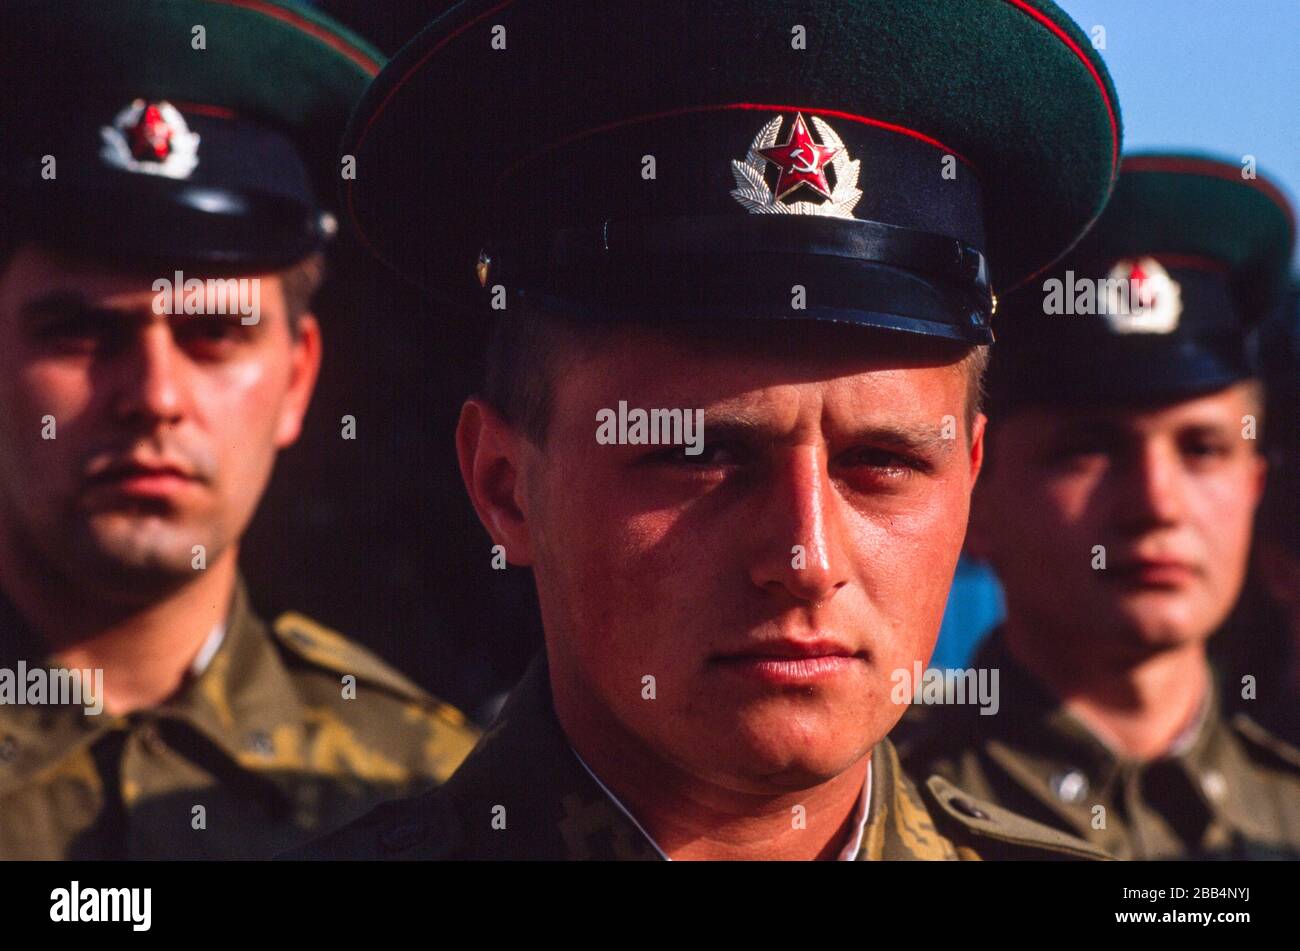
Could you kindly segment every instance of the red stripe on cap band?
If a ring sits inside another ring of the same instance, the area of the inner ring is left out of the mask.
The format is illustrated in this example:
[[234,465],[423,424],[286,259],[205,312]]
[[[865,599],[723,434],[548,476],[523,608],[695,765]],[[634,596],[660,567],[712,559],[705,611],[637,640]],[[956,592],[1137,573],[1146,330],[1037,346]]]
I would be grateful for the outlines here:
[[1216,273],[1227,273],[1230,269],[1228,262],[1206,256],[1181,253],[1158,252],[1143,252],[1140,257],[1151,257],[1168,269],[1192,270]]
[[210,104],[187,102],[175,100],[169,100],[173,106],[183,113],[208,116],[226,119],[234,119],[240,116],[234,109],[228,107]]
[[827,116],[880,128],[914,138],[948,154],[952,154],[969,167],[976,168],[966,157],[926,134],[894,123],[842,111],[809,106],[745,103],[730,103],[699,106],[690,106],[624,118],[571,134],[541,147],[510,164],[500,175],[501,180],[510,177],[518,167],[525,165],[548,152],[580,140],[622,127],[660,119],[705,112],[738,110],[780,112],[804,112],[810,115]]

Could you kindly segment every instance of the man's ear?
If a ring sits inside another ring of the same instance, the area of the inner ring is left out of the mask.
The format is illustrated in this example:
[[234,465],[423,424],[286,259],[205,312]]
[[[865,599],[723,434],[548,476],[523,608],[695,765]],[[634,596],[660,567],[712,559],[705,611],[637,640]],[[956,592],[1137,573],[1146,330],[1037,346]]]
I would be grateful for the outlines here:
[[1252,508],[1257,509],[1262,501],[1267,486],[1269,465],[1267,456],[1262,452],[1256,452],[1255,469],[1253,474],[1252,485],[1254,495]]
[[[971,451],[972,480],[973,486],[970,515],[964,549],[968,555],[988,562],[992,556],[992,540],[988,529],[991,516],[989,477],[986,467],[989,429],[987,417],[980,413],[972,430],[973,435]],[[978,480],[982,472],[985,476],[982,489]]]
[[982,413],[977,413],[972,423],[970,447],[971,482],[972,488],[976,485],[984,464],[985,442],[985,435],[987,427],[987,416]]
[[529,524],[523,507],[521,474],[525,453],[528,448],[526,438],[485,401],[475,397],[464,402],[456,431],[456,447],[462,477],[475,510],[494,543],[504,547],[507,562],[518,565],[532,565]]
[[319,324],[312,313],[304,313],[299,318],[298,331],[291,344],[292,350],[289,385],[281,411],[276,434],[276,447],[282,449],[292,444],[299,436],[304,418],[316,385],[322,358],[322,344]]

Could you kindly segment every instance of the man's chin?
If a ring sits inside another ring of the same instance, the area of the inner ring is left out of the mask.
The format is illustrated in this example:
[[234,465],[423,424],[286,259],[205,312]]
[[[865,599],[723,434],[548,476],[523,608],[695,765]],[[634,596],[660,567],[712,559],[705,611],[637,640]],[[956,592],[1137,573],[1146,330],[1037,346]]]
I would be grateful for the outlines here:
[[1190,611],[1153,610],[1132,609],[1121,612],[1115,626],[1121,640],[1139,654],[1153,654],[1205,642],[1210,634],[1203,623],[1195,623],[1189,617]]
[[843,774],[861,759],[861,754],[842,751],[813,751],[803,750],[769,750],[735,765],[736,775],[742,776],[758,791],[769,793],[795,792],[820,786]]
[[742,775],[763,786],[793,790],[809,788],[826,782],[842,774],[860,760],[875,745],[864,741],[844,742],[849,737],[861,737],[864,731],[859,723],[850,727],[826,725],[811,733],[796,735],[778,725],[766,729],[761,725],[750,725],[738,735],[730,757],[738,774]]
[[201,554],[194,552],[194,546],[155,535],[143,539],[138,533],[91,531],[78,546],[68,574],[71,581],[115,599],[130,600],[146,600],[173,591],[194,579],[197,571],[204,569],[217,554],[205,546]]

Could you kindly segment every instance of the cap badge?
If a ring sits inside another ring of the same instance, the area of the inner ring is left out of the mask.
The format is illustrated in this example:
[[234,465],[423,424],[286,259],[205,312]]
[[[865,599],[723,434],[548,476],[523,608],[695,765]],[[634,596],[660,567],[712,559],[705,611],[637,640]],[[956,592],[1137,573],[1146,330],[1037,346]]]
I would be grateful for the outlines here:
[[[736,187],[729,193],[752,214],[808,214],[848,218],[863,194],[857,187],[861,162],[849,158],[843,142],[830,126],[818,116],[812,116],[812,123],[822,141],[816,143],[801,113],[796,115],[785,143],[776,142],[783,119],[779,114],[764,125],[751,144],[744,161],[731,161]],[[769,165],[777,170],[775,192],[768,182]],[[835,184],[831,186],[827,171],[833,172]],[[786,201],[792,195],[796,200]]]
[[1106,318],[1111,331],[1121,334],[1149,333],[1168,334],[1176,330],[1182,310],[1181,287],[1153,257],[1121,260],[1111,269],[1107,286]]
[[166,101],[149,102],[137,99],[116,115],[111,126],[101,126],[102,145],[99,157],[108,165],[131,172],[158,175],[175,179],[187,179],[199,162],[197,154],[199,136],[191,132],[179,111]]

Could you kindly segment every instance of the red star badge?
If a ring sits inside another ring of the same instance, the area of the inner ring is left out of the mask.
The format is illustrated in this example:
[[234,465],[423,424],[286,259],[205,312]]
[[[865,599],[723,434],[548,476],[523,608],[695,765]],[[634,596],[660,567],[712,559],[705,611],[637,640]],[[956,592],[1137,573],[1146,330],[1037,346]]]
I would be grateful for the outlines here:
[[1154,288],[1149,280],[1150,276],[1140,262],[1134,264],[1130,271],[1129,278],[1137,292],[1137,304],[1142,308],[1153,307],[1156,303],[1156,294]]
[[126,131],[132,155],[136,160],[161,162],[167,158],[171,150],[171,141],[173,132],[157,105],[151,103],[144,110],[135,124]]
[[840,149],[815,143],[801,114],[797,114],[789,139],[786,143],[758,150],[760,155],[781,169],[775,192],[776,199],[780,200],[800,186],[807,185],[825,198],[831,198],[831,189],[826,176],[825,167]]

